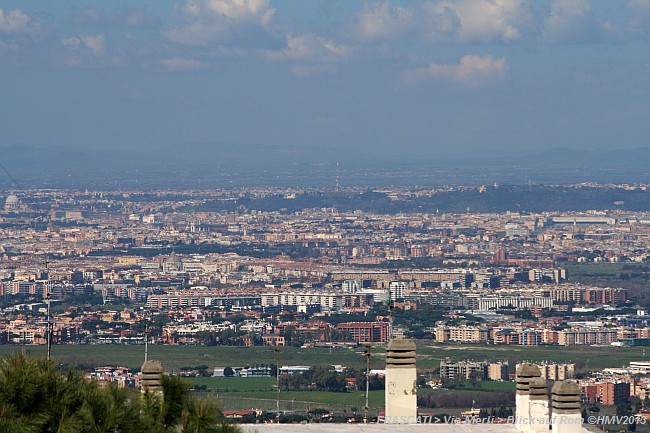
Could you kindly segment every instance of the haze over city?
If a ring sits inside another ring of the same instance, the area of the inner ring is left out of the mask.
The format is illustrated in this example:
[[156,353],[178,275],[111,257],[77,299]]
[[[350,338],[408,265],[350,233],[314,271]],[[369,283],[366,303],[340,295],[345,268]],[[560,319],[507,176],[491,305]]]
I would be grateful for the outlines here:
[[329,433],[334,422],[338,433],[453,432],[582,433],[594,431],[650,431],[650,227],[650,49],[650,0],[146,0],[101,2],[89,0],[3,0],[0,11],[0,431],[59,431],[273,433]]
[[553,161],[595,176],[594,168],[629,174],[626,166],[645,159],[649,128],[648,43],[650,19],[650,1],[435,0],[424,2],[384,1],[347,2],[329,1],[214,0],[106,2],[6,0],[0,9],[0,84],[3,163],[35,178],[52,172],[74,184],[74,171],[119,173],[120,168],[167,171],[197,167],[204,172],[235,167],[312,171],[317,163],[331,184],[336,162],[344,169],[453,163],[461,169],[490,165],[520,168],[521,175],[509,182],[525,183],[540,161]]

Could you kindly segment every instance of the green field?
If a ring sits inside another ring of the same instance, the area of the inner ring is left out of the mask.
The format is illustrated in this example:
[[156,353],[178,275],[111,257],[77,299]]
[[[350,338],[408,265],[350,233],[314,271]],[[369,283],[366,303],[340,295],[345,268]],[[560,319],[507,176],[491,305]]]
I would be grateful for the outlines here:
[[[496,381],[480,381],[478,387],[479,388],[472,388],[472,384],[468,382],[466,388],[458,388],[459,391],[486,392],[496,392],[515,391],[515,382],[513,381],[504,382]],[[439,391],[439,389],[434,389],[426,387],[418,388],[418,394],[425,394]]]
[[[285,391],[280,393],[281,405],[281,409],[287,409],[292,406],[327,407],[339,406],[348,408],[353,406],[360,407],[364,406],[365,393],[361,391],[354,391],[343,393],[308,391]],[[264,400],[274,408],[276,404],[277,392],[273,391],[268,391],[264,392],[213,393],[214,397],[225,402],[230,400],[233,401],[239,400],[238,404],[243,400]],[[384,403],[384,390],[380,391],[373,391],[369,393],[369,407],[381,407]]]
[[[626,265],[626,263],[565,263],[562,267],[566,268],[570,278],[573,276],[577,277],[588,276],[617,276],[621,272],[623,272]],[[636,267],[647,269],[646,265],[642,263],[633,265]]]
[[253,378],[235,377],[200,377],[196,378],[188,378],[193,385],[204,385],[212,389],[212,392],[230,392],[271,391],[276,389],[277,379],[272,377],[257,377]]
[[[208,389],[206,394],[217,400],[220,406],[226,410],[245,409],[253,407],[260,409],[276,410],[278,396],[275,378],[241,378],[205,377],[188,379],[194,385],[205,385]],[[280,391],[280,406],[282,410],[307,410],[319,407],[326,408],[330,410],[351,410],[356,407],[359,411],[365,404],[365,391],[351,391],[342,393],[319,391]],[[473,396],[496,391],[514,391],[515,387],[514,382],[481,382],[479,388],[472,390],[467,389],[452,391],[462,394],[469,394]],[[380,410],[384,403],[384,391],[370,391],[369,396],[369,406],[372,411]],[[417,390],[419,395],[442,392],[440,389],[422,388]]]
[[[241,409],[253,407],[270,410],[276,410],[278,396],[275,378],[245,378],[204,377],[188,379],[192,385],[204,385],[208,387],[208,395],[216,399],[225,410],[235,409]],[[365,391],[353,391],[342,393],[319,391],[280,391],[280,405],[282,410],[295,410],[312,409],[318,407],[333,409],[348,410],[353,407],[362,408],[365,403]],[[384,400],[384,391],[370,391],[369,396],[369,406],[373,408],[379,408],[383,406]]]
[[[283,365],[316,365],[325,366],[336,364],[357,368],[365,368],[365,360],[361,349],[336,349],[283,347],[277,355],[268,347],[257,347],[149,346],[149,358],[160,360],[168,371],[174,371],[184,367],[206,365],[210,368],[229,366],[233,367],[260,364],[279,363]],[[436,369],[442,359],[461,360],[465,359],[494,361],[499,360],[508,360],[512,363],[523,361],[546,361],[584,363],[586,369],[591,370],[628,365],[631,360],[643,360],[644,349],[639,347],[629,348],[577,346],[569,347],[540,346],[536,347],[481,345],[439,345],[421,341],[418,345],[418,370],[429,371]],[[66,345],[52,347],[52,357],[57,363],[87,366],[118,365],[136,369],[142,365],[144,353],[143,346],[111,345]],[[0,345],[0,356],[23,350],[34,356],[45,356],[46,346],[26,346]],[[374,348],[370,368],[384,368],[385,353],[383,348]]]
[[[160,360],[167,370],[173,371],[185,367],[207,365],[211,368],[219,366],[242,366],[260,364],[278,363],[285,365],[322,365],[341,364],[349,366],[358,366],[365,365],[361,349],[305,349],[289,347],[281,349],[278,360],[274,351],[267,347],[183,346],[149,346],[149,359]],[[119,365],[135,369],[142,365],[144,357],[144,346],[126,345],[65,345],[52,347],[52,356],[57,363],[88,366]],[[5,356],[11,353],[26,350],[31,356],[46,356],[46,346],[32,346],[0,345],[0,356]]]

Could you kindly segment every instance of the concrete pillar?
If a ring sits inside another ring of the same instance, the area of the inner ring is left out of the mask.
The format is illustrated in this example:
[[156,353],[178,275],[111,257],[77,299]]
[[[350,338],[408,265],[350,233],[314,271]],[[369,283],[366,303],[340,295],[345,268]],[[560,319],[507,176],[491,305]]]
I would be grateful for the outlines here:
[[390,340],[387,347],[386,370],[385,409],[385,423],[392,423],[407,424],[417,422],[417,386],[416,363],[416,345],[412,340],[401,338]]
[[582,432],[581,400],[580,389],[576,383],[572,381],[566,380],[556,382],[552,388],[552,433],[578,433]]
[[532,377],[529,383],[529,433],[547,433],[549,429],[550,417],[549,411],[548,388],[546,380],[540,377]]
[[148,360],[141,366],[141,393],[162,393],[162,389],[161,380],[164,369],[160,362],[156,360]]
[[529,427],[530,409],[529,405],[530,399],[530,382],[532,378],[540,377],[541,373],[539,369],[536,365],[528,363],[518,364],[516,371],[516,384],[515,407],[515,425],[516,429],[522,432],[529,432]]

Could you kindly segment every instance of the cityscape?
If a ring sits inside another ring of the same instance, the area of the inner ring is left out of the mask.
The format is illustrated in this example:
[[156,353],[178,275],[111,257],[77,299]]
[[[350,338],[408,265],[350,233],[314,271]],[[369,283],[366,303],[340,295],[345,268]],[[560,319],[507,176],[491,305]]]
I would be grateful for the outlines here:
[[[434,416],[436,407],[451,407],[468,415],[478,402],[482,414],[512,416],[515,365],[536,359],[544,380],[577,380],[584,405],[644,416],[643,407],[650,397],[650,361],[645,361],[645,347],[650,347],[650,331],[646,287],[649,253],[650,218],[645,211],[614,210],[480,213],[403,212],[400,207],[416,197],[466,193],[468,188],[344,190],[335,185],[332,189],[253,188],[232,190],[122,191],[15,190],[6,196],[1,217],[2,259],[0,348],[35,350],[49,346],[54,358],[81,366],[89,379],[134,388],[142,387],[139,366],[147,349],[177,346],[183,350],[240,350],[269,347],[256,364],[235,356],[236,364],[226,365],[216,356],[196,365],[171,365],[170,371],[192,379],[196,393],[215,395],[211,388],[225,380],[263,381],[267,397],[275,380],[278,392],[356,392],[363,396],[366,382],[371,393],[383,389],[386,370],[382,364],[384,344],[396,339],[415,340],[432,352],[417,365],[419,412]],[[387,211],[339,210],[335,207],[287,209],[285,203],[308,195],[333,195],[333,203],[346,203],[347,196],[382,193],[398,204]],[[261,399],[251,413],[250,400],[229,394],[226,415],[236,420],[274,419],[273,408],[283,397]],[[83,361],[78,351],[99,346],[136,350],[119,365],[109,366],[97,355]],[[341,405],[320,407],[322,419],[360,420],[361,399],[341,412]],[[293,396],[285,420],[314,418],[315,402],[297,407]],[[646,185],[590,185],[589,189],[646,192]],[[290,362],[312,352],[333,354],[313,364]],[[365,350],[374,367],[362,376],[364,357],[357,352]],[[340,364],[340,351],[357,358],[349,365]],[[384,409],[370,405],[368,416],[378,417]],[[486,349],[479,357],[473,356],[473,347]],[[539,350],[514,354],[509,348]],[[470,402],[463,390],[477,390]],[[616,354],[629,350],[628,363]],[[488,187],[476,187],[477,194],[488,194]],[[464,355],[450,354],[447,346]],[[206,210],[221,205],[229,209]]]
[[2,0],[0,12],[0,433],[393,433],[555,433],[650,432],[650,57],[650,0],[172,0],[58,1]]

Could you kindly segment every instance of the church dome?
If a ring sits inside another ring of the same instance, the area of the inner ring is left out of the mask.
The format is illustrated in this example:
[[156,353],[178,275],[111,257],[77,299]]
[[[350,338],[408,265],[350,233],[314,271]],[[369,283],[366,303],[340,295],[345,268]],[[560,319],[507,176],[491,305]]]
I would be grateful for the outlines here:
[[11,194],[6,198],[5,205],[5,210],[11,210],[18,209],[20,204],[20,200],[19,199],[16,195],[12,194]]

